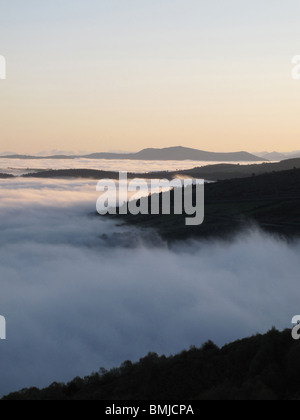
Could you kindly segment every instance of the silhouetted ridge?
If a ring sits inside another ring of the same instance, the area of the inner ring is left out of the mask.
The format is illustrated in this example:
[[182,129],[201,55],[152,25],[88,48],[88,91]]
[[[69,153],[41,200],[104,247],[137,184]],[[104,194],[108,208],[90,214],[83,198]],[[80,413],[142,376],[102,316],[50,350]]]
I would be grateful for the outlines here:
[[19,155],[18,154],[6,156],[0,156],[0,159],[18,159],[27,160],[32,159],[36,160],[51,159],[72,159],[79,158],[96,159],[119,160],[127,159],[128,160],[176,160],[181,161],[186,160],[213,161],[236,162],[242,161],[249,162],[265,161],[267,160],[247,152],[220,153],[210,152],[190,148],[180,147],[169,147],[160,149],[148,148],[136,153],[94,153],[86,155],[69,156],[65,155],[45,156]]
[[120,368],[107,371],[102,368],[99,372],[84,378],[76,378],[67,384],[53,383],[50,387],[40,390],[36,388],[26,389],[8,396],[3,400],[167,400],[296,400],[300,399],[300,364],[297,360],[300,350],[300,342],[292,340],[290,329],[280,333],[274,329],[264,335],[258,335],[227,345],[220,349],[213,343],[209,341],[200,348],[193,347],[188,351],[184,351],[180,354],[168,357],[150,353],[136,364],[126,360]]
[[189,148],[178,146],[180,147],[172,147],[160,149],[151,148],[145,149],[137,153],[120,154],[108,153],[96,153],[84,156],[87,158],[100,159],[119,159],[142,160],[162,160],[166,161],[171,160],[183,161],[183,160],[216,161],[232,162],[245,161],[247,162],[262,161],[266,160],[246,152],[220,153],[210,152]]

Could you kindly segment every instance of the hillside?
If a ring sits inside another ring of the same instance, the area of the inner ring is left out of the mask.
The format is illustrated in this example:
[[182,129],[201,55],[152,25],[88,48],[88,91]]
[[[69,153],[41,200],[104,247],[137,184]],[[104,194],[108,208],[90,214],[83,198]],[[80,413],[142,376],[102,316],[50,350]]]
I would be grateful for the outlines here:
[[225,180],[236,178],[244,178],[270,173],[290,170],[295,169],[300,169],[300,158],[296,159],[284,160],[280,162],[274,163],[267,163],[243,165],[226,164],[212,165],[180,171],[180,175],[184,176],[188,176],[194,178],[210,180],[212,181]]
[[[110,216],[108,217],[120,218],[126,222],[140,227],[156,229],[163,238],[171,241],[180,239],[217,237],[224,238],[252,225],[256,225],[266,231],[290,237],[300,236],[300,168],[288,171],[277,172],[245,178],[222,181],[205,185],[205,220],[202,225],[193,227],[185,226],[185,215],[141,215],[133,216],[129,214],[124,216]],[[172,214],[174,206],[173,194],[171,194],[172,208]],[[150,200],[148,197],[143,200]]]
[[3,400],[157,400],[279,400],[298,400],[300,396],[300,364],[298,356],[300,351],[300,342],[292,340],[291,331],[278,332],[274,329],[264,335],[258,335],[227,345],[220,349],[210,341],[198,349],[194,347],[177,355],[166,357],[151,353],[136,363],[128,361],[124,362],[121,367],[108,372],[103,369],[83,379],[77,378],[67,384],[61,384],[55,383],[46,389],[40,390],[36,388],[27,389],[9,395]]
[[[254,223],[266,231],[284,235],[288,237],[300,236],[300,168],[300,159],[295,159],[274,164],[248,165],[244,166],[236,165],[217,165],[176,172],[161,172],[145,174],[128,174],[128,179],[137,177],[162,179],[166,178],[171,179],[179,175],[187,177],[225,180],[205,185],[205,221],[200,227],[185,227],[184,216],[176,215],[165,216],[161,215],[115,216],[108,217],[121,218],[124,222],[143,227],[156,229],[164,239],[170,240],[216,236],[223,238]],[[106,178],[118,179],[120,173],[114,172],[83,170],[61,170],[57,171],[45,171],[35,174],[29,174],[24,177],[54,178],[67,177],[90,178],[97,180]],[[283,170],[287,168],[295,169]]]

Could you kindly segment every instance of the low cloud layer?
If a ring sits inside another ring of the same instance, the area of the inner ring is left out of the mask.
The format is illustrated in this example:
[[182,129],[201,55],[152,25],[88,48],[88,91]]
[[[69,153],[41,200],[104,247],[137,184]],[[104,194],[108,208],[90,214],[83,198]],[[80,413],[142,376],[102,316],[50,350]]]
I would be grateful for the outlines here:
[[[150,161],[128,160],[116,160],[94,159],[74,158],[76,159],[58,159],[36,160],[28,160],[10,159],[6,158],[4,159],[0,159],[0,173],[5,173],[14,175],[18,175],[45,170],[68,169],[90,169],[110,171],[114,171],[118,168],[117,170],[137,173],[141,173],[157,171],[172,171],[189,169],[194,167],[205,166],[211,164],[216,164],[219,162],[183,161]],[[249,164],[249,162],[240,162],[240,164]],[[231,163],[235,164],[238,162],[233,162]]]
[[24,181],[19,182],[2,181],[0,192],[0,314],[7,318],[7,341],[0,342],[0,369],[1,373],[0,394],[31,386],[45,386],[54,381],[66,381],[78,375],[86,375],[102,366],[108,368],[118,365],[127,359],[136,360],[151,351],[168,354],[177,352],[192,345],[199,345],[211,338],[218,345],[259,332],[264,332],[274,325],[280,329],[290,326],[291,317],[300,312],[300,295],[298,281],[300,269],[300,243],[289,244],[256,231],[242,233],[232,243],[214,242],[193,242],[176,245],[169,250],[163,242],[148,246],[143,232],[127,227],[120,227],[95,215],[95,185],[79,183],[75,181]]

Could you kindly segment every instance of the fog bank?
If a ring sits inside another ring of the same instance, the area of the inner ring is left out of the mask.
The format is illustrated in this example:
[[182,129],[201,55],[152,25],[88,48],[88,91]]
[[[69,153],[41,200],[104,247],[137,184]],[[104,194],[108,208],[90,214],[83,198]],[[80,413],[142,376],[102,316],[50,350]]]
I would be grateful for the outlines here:
[[89,188],[73,181],[65,181],[58,187],[57,181],[37,181],[18,184],[3,180],[0,192],[0,314],[7,318],[7,341],[0,342],[0,367],[1,373],[0,394],[32,386],[45,386],[54,381],[64,381],[88,374],[102,366],[108,368],[118,365],[127,359],[136,360],[151,351],[168,354],[177,352],[192,345],[198,346],[210,339],[221,345],[236,339],[268,330],[274,324],[278,329],[289,327],[292,316],[299,313],[299,301],[300,243],[289,244],[254,230],[242,233],[230,244],[218,241],[181,243],[170,249],[156,238],[148,245],[149,234],[129,227],[121,227],[94,214],[97,194],[91,184]]

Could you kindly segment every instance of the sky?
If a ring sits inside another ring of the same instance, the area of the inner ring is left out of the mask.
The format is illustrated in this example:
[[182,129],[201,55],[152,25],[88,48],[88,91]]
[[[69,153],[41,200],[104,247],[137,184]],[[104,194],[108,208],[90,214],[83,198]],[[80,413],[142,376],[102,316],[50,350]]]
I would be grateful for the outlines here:
[[298,0],[255,0],[251,1],[231,0],[154,0],[150,1],[132,0],[12,0],[8,1],[0,0],[0,54],[7,59],[7,81],[0,80],[0,153],[10,152],[31,154],[43,151],[135,151],[148,147],[184,146],[223,152],[246,150],[252,152],[277,150],[283,152],[299,149],[298,129],[300,104],[300,82],[291,79],[292,57],[300,54],[300,31],[299,20],[300,4]]

